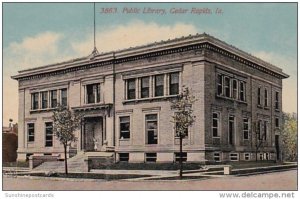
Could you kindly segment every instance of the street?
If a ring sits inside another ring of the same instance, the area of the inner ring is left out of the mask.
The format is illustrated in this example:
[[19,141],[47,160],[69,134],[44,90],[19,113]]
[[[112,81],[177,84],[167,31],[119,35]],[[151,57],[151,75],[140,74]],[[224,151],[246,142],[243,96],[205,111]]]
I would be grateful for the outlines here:
[[219,177],[203,180],[175,181],[92,181],[64,181],[33,179],[12,178],[4,177],[3,180],[3,190],[297,190],[297,170],[291,170],[289,171],[285,171],[258,175],[239,177],[233,176]]

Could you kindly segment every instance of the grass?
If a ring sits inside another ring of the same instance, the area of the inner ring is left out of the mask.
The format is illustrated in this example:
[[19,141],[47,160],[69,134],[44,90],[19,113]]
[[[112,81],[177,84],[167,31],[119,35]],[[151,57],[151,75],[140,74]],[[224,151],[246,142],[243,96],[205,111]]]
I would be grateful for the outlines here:
[[242,162],[228,162],[224,164],[229,165],[231,165],[233,168],[234,169],[252,168],[257,167],[261,167],[272,166],[281,165],[284,163],[276,163],[273,161],[244,161]]
[[[70,173],[67,175],[63,173],[55,173],[50,176],[48,176],[44,173],[31,173],[33,174],[29,174],[29,176],[49,177],[67,178],[71,178],[90,179],[97,179],[112,180],[116,180],[125,179],[136,178],[149,177],[152,175],[143,175],[125,174],[103,174],[85,173]],[[23,176],[26,174],[18,174]],[[26,175],[28,175],[27,173]]]
[[[121,162],[117,163],[108,165],[102,165],[99,167],[96,168],[98,169],[102,169],[121,170],[178,170],[181,168],[180,167],[179,163],[134,163]],[[183,165],[183,169],[186,170],[191,170],[200,169],[203,165],[204,164],[194,163],[184,163]]]
[[[181,169],[179,163],[134,163],[121,162],[117,163],[108,165],[102,165],[96,168],[97,169],[102,169],[121,170],[177,170]],[[239,162],[225,162],[214,164],[215,165],[230,165],[235,169],[249,168],[258,167],[273,166],[277,165],[281,165],[284,163],[276,163],[273,161],[243,161]],[[186,170],[194,170],[201,169],[201,168],[206,165],[199,163],[184,163],[183,165],[183,169]]]
[[28,169],[29,165],[29,162],[27,161],[19,161],[17,162],[4,162],[2,163],[2,167],[27,167]]

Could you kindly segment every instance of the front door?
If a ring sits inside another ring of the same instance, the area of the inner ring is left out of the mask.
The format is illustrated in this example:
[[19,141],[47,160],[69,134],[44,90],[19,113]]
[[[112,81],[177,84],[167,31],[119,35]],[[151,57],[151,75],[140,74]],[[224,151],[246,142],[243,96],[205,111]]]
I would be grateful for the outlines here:
[[85,117],[84,130],[84,150],[87,151],[100,151],[103,143],[103,122],[102,117],[87,117],[86,119]]

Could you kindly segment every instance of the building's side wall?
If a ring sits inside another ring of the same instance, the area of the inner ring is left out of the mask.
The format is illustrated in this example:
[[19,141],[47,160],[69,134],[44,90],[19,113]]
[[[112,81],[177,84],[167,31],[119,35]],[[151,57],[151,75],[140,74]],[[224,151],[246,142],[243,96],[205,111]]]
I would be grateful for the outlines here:
[[[204,54],[209,62],[207,68],[206,78],[207,82],[205,100],[206,108],[206,120],[205,125],[206,131],[205,135],[206,151],[206,159],[209,161],[214,161],[214,154],[219,151],[220,155],[221,161],[230,161],[230,153],[237,153],[238,159],[241,160],[245,160],[245,154],[250,154],[250,160],[255,160],[256,152],[256,145],[257,141],[255,128],[258,120],[267,121],[267,125],[268,131],[266,140],[258,150],[258,153],[263,153],[264,159],[274,159],[276,151],[274,146],[275,138],[275,132],[279,131],[275,127],[275,117],[281,117],[282,107],[282,83],[281,79],[272,76],[253,69],[245,65],[213,52],[208,51]],[[217,74],[222,72],[223,70],[225,74],[231,74],[235,77],[241,77],[246,83],[246,103],[236,101],[236,100],[227,99],[217,96]],[[220,112],[220,138],[213,138],[212,133],[212,112]],[[235,115],[235,137],[236,141],[234,145],[229,145],[228,123],[229,115]],[[258,90],[259,85],[262,88],[261,93],[261,99],[264,104],[264,89],[267,89],[268,93],[268,107],[259,107],[257,102]],[[250,118],[249,140],[245,140],[243,137],[243,118]],[[275,91],[279,92],[279,110],[275,110]],[[266,158],[266,152],[267,153],[268,158]]]

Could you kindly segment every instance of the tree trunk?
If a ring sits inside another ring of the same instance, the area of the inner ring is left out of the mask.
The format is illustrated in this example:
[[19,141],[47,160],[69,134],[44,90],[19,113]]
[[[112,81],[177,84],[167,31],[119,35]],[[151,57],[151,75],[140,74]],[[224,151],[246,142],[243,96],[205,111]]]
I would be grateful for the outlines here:
[[180,167],[180,177],[179,175],[180,179],[182,179],[183,171],[183,164],[182,157],[183,159],[182,154],[182,138],[183,140],[182,135],[180,135],[180,155],[179,153],[180,157],[179,161]]
[[67,145],[64,145],[64,149],[65,159],[65,174],[68,175],[68,171],[67,162]]
[[258,161],[258,157],[257,156],[258,156],[257,152],[258,153],[256,150],[256,162]]

